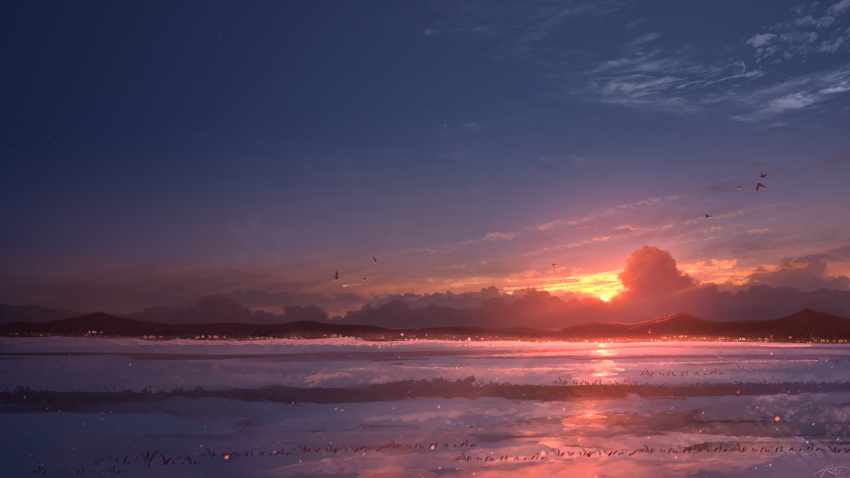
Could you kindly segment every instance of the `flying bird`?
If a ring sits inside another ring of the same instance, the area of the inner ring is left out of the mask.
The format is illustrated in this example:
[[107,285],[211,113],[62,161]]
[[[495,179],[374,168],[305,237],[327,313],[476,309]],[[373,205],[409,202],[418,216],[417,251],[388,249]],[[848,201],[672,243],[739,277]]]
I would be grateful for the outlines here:
[[712,216],[713,215],[707,214],[705,214],[705,218],[711,218]]
[[338,271],[335,271],[334,278],[333,280],[339,280],[339,276]]
[[552,263],[552,268],[555,268],[557,264],[556,263]]
[[737,189],[740,190],[742,189],[742,186],[738,185],[740,186],[737,186]]
[[757,183],[756,189],[757,193],[761,187],[762,188],[766,189],[766,186],[761,183]]
[[762,179],[767,177],[767,175],[766,174],[762,172],[759,177],[762,178]]
[[376,263],[377,261],[376,257],[374,256],[371,258],[373,259],[373,263]]

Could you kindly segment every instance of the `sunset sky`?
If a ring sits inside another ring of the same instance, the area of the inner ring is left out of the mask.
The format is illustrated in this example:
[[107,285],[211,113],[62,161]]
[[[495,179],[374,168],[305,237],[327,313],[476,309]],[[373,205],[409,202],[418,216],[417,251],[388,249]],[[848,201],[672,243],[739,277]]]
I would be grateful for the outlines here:
[[0,303],[127,313],[158,305],[181,306],[213,293],[231,297],[247,307],[279,312],[283,306],[315,304],[333,315],[396,295],[475,292],[493,285],[504,293],[528,288],[612,298],[625,289],[619,277],[631,255],[647,245],[666,251],[696,284],[715,283],[729,291],[757,285],[850,290],[850,0],[800,1],[598,1],[460,1],[111,2],[13,1],[0,5],[0,158]]

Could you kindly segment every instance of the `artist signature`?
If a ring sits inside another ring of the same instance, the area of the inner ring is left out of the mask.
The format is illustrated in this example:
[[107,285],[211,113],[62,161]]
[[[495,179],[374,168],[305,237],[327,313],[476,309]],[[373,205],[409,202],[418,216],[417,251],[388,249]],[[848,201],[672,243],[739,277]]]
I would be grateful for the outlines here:
[[836,466],[832,464],[825,467],[812,475],[813,478],[818,478],[835,477],[850,474],[850,467],[840,466]]

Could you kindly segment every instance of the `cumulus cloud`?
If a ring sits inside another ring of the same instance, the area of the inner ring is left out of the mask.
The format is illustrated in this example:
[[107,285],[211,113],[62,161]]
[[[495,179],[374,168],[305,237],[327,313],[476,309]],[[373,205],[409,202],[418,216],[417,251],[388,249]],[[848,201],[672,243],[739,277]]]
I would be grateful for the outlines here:
[[694,286],[695,282],[690,276],[678,270],[676,262],[669,252],[648,245],[636,251],[627,259],[624,271],[618,276],[627,291],[642,296],[656,296],[670,294]]
[[[829,272],[829,263],[846,261],[850,256],[850,246],[834,249],[822,255],[782,260],[776,266],[758,268],[739,286],[699,283],[681,271],[670,252],[647,245],[632,253],[619,277],[626,291],[607,303],[595,298],[530,289],[508,293],[491,286],[475,292],[414,293],[373,296],[336,295],[336,299],[295,290],[270,293],[256,290],[204,297],[187,306],[157,306],[126,316],[134,319],[175,323],[212,323],[216,322],[277,323],[307,320],[382,326],[390,328],[417,328],[447,326],[463,326],[496,328],[527,327],[556,329],[587,322],[636,322],[678,312],[687,312],[711,320],[773,319],[807,308],[850,317],[850,278]],[[38,317],[28,312],[35,320],[62,318],[80,314],[66,311],[36,310]],[[331,319],[320,307],[327,308],[333,302],[337,310],[349,311]],[[736,260],[712,260],[713,267],[736,267]],[[22,314],[23,308],[9,313]],[[7,320],[21,320],[11,316],[7,315]]]
[[[701,284],[680,270],[670,252],[646,245],[629,256],[619,277],[626,291],[607,303],[592,297],[580,297],[573,294],[555,294],[534,289],[519,290],[511,294],[502,293],[495,288],[483,289],[479,292],[462,294],[428,294],[384,297],[389,302],[347,314],[344,320],[348,323],[360,322],[395,328],[461,325],[466,326],[500,328],[516,327],[559,328],[586,322],[636,322],[678,312],[688,312],[707,319],[720,321],[772,319],[789,315],[805,308],[846,316],[850,315],[850,278],[830,275],[824,257],[782,260],[776,267],[757,269],[745,285],[727,289],[712,283]],[[735,267],[738,260],[712,260],[715,267]],[[830,257],[850,256],[850,247],[833,251]]]
[[423,307],[412,307],[410,303],[400,300],[396,300],[377,306],[367,305],[356,311],[350,311],[338,322],[349,324],[365,324],[391,328],[417,328],[458,326],[496,328],[528,327],[532,328],[557,329],[584,322],[599,320],[609,317],[610,306],[596,298],[578,298],[570,294],[560,297],[547,292],[534,289],[528,289],[508,294],[491,295],[493,291],[488,289],[486,293],[492,297],[483,300],[475,309],[448,307],[431,303]]
[[[773,270],[756,271],[747,285],[734,290],[724,290],[715,283],[700,284],[679,269],[670,252],[651,246],[644,246],[629,257],[619,277],[626,291],[607,303],[593,297],[579,297],[573,294],[556,295],[550,292],[531,289],[517,291],[512,294],[501,293],[495,288],[483,289],[478,293],[418,295],[385,297],[389,302],[347,313],[343,323],[362,323],[393,328],[413,328],[451,326],[465,326],[494,328],[527,327],[556,329],[587,322],[638,322],[678,312],[688,312],[701,317],[718,321],[771,319],[789,315],[805,308],[846,316],[850,311],[850,278],[829,276],[822,258],[812,258],[783,261]],[[736,260],[712,261],[716,267],[734,267]]]
[[415,294],[416,293],[394,294],[379,297],[376,299],[387,303],[395,301],[399,301],[415,308],[422,308],[432,305],[437,305],[443,307],[447,307],[465,309],[472,309],[480,307],[484,301],[500,297],[502,295],[499,289],[494,286],[490,286],[477,292],[468,292],[454,293],[450,291],[433,293]]
[[846,276],[829,276],[827,272],[827,264],[822,260],[815,258],[807,258],[799,259],[785,258],[778,265],[771,269],[760,267],[750,274],[747,285],[767,285],[773,287],[792,287],[804,291],[810,291],[821,289],[845,290],[850,289],[850,279]]

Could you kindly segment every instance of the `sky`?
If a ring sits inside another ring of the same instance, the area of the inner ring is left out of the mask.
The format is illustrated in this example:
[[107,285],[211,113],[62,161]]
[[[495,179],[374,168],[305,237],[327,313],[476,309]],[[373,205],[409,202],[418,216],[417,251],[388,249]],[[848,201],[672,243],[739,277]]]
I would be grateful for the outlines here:
[[533,288],[560,297],[606,301],[663,288],[709,287],[742,292],[755,285],[850,291],[850,192],[850,1],[794,2],[779,0],[690,2],[645,0],[553,1],[473,1],[104,2],[12,1],[0,5],[0,158],[0,302],[128,314],[155,306],[179,307],[217,293],[251,309],[280,313],[285,307],[314,305],[333,315],[405,296],[410,302],[448,296],[508,294]]

